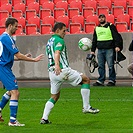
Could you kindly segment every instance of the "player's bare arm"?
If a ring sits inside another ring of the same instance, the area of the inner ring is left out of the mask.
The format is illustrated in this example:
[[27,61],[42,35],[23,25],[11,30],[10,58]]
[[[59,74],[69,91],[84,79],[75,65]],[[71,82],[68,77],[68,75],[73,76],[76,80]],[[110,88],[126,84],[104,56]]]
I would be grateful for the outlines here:
[[[33,56],[29,53],[25,54],[25,56],[29,57]],[[20,60],[15,56],[14,55],[14,60],[16,61]]]
[[23,60],[33,62],[37,62],[43,59],[44,55],[45,54],[40,54],[40,55],[34,58],[28,57],[28,56],[23,54],[19,52],[16,54],[15,53],[15,58],[18,60]]
[[55,52],[55,74],[58,75],[60,74],[61,70],[59,63],[60,59],[60,51],[58,50],[56,51]]

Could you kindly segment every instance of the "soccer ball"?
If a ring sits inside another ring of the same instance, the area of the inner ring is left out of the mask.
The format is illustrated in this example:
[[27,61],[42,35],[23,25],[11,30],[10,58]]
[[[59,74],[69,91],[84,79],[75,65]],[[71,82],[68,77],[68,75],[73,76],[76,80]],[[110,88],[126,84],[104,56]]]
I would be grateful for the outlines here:
[[79,50],[80,49],[84,51],[87,51],[91,49],[92,47],[92,42],[89,38],[85,37],[86,38],[81,38],[78,43]]

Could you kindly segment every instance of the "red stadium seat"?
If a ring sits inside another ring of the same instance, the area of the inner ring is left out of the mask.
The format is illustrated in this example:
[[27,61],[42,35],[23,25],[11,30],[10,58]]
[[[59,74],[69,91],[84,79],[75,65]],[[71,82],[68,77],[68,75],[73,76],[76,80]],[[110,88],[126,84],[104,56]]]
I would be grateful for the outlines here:
[[56,8],[64,8],[66,13],[67,13],[68,8],[68,4],[67,1],[61,1],[61,0],[56,3]]
[[64,0],[53,0],[54,4],[58,4],[56,3]]
[[82,28],[84,27],[84,17],[81,15],[75,15],[74,17],[73,15],[71,22],[74,23],[80,23]]
[[12,17],[19,18],[19,17],[23,17],[23,12],[20,10],[16,10],[12,11]]
[[50,24],[53,28],[55,21],[55,20],[53,16],[47,16],[42,19],[42,24]]
[[121,1],[117,0],[114,0],[114,6],[120,6],[124,7],[125,12],[126,10],[127,4],[125,0],[119,0]]
[[115,22],[116,27],[119,33],[120,32],[128,32],[128,26],[126,22]]
[[30,24],[26,25],[26,30],[25,28],[26,34],[26,35],[30,35],[30,34],[38,32],[37,31],[37,25],[33,24]]
[[44,2],[42,5],[42,9],[50,9],[52,13],[54,9],[54,3],[50,1],[47,2]]
[[103,2],[104,1],[99,1],[98,6],[99,7],[108,7],[109,8],[109,12],[110,10],[111,12],[112,4],[110,0],[106,0]]
[[68,4],[69,4],[74,0],[67,0]]
[[38,2],[32,2],[27,5],[28,10],[36,10],[37,14],[39,13],[39,9],[40,7]]
[[9,0],[1,0],[0,2],[0,6],[4,4],[10,3],[9,2]]
[[28,5],[29,4],[33,2],[36,2],[36,0],[25,0],[25,3],[27,7]]
[[40,8],[44,2],[48,2],[50,0],[39,0],[39,2]]
[[26,10],[26,15],[25,13],[26,19],[26,20],[30,18],[31,17],[37,16],[36,10]]
[[121,14],[117,16],[117,22],[125,22],[129,25],[127,26],[130,26],[130,16],[127,14]]
[[69,29],[71,34],[74,34],[80,31],[81,31],[81,24],[79,23],[70,23],[69,25]]
[[26,19],[23,17],[19,17],[21,18],[17,18],[19,26],[20,25],[22,25],[23,28],[25,28],[26,23]]
[[114,24],[115,20],[115,19],[113,14],[110,14],[106,15],[106,20],[111,23]]
[[117,18],[118,15],[123,14],[124,14],[124,7],[120,6],[113,6],[112,8],[112,12],[115,18]]
[[52,26],[49,24],[41,24],[41,34],[51,34],[52,32]]
[[12,5],[8,3],[6,4],[1,5],[0,10],[1,8],[1,11],[5,10],[9,12],[11,15],[12,9]]
[[12,5],[15,6],[16,4],[23,3],[23,0],[12,0]]
[[109,8],[107,7],[97,7],[97,13],[98,15],[103,14],[108,15],[109,13]]
[[81,13],[82,11],[82,2],[80,1],[72,1],[71,3],[70,1],[69,7],[72,8],[78,8]]
[[51,16],[52,14],[51,10],[49,9],[40,9],[39,15],[40,17],[40,19],[42,19],[47,16]]
[[56,20],[56,22],[63,22],[66,26],[68,29],[69,25],[69,17],[64,15],[63,16],[59,16]]
[[14,10],[20,10],[24,13],[25,13],[26,7],[24,3],[18,3],[14,5]]
[[84,7],[90,7],[88,8],[92,7],[94,10],[94,12],[96,12],[97,4],[98,3],[94,0],[87,0],[86,2],[85,0]]
[[84,31],[87,33],[92,34],[93,33],[96,26],[96,24],[94,23],[85,23]]
[[86,19],[86,23],[95,23],[93,24],[98,25],[99,24],[99,20],[97,15],[89,15]]
[[65,15],[65,9],[63,8],[55,8],[54,11],[54,18],[56,19],[60,16]]
[[77,8],[69,8],[68,11],[68,16],[70,20],[71,20],[73,16],[78,15],[80,15],[79,9]]
[[1,19],[5,19],[9,17],[9,12],[5,10],[4,11],[0,11],[0,17]]
[[28,18],[28,24],[36,24],[39,29],[40,25],[40,18],[37,16],[32,17]]
[[[87,0],[81,0],[83,5],[84,5],[86,1],[89,1]],[[96,0],[92,0],[90,1],[94,1]]]
[[94,8],[90,7],[83,7],[82,13],[85,19],[88,17],[86,16],[93,15],[94,15]]

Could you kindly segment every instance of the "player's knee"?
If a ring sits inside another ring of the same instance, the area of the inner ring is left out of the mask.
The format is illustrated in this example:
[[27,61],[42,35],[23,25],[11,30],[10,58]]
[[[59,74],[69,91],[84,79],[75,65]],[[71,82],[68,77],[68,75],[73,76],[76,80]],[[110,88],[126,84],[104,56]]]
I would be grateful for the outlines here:
[[10,93],[12,96],[19,97],[19,91],[17,90],[13,90],[11,91],[10,92]]
[[82,78],[82,83],[85,84],[90,84],[90,79],[85,75],[83,75]]
[[60,93],[56,94],[52,94],[51,97],[52,98],[56,101],[59,99],[60,95]]

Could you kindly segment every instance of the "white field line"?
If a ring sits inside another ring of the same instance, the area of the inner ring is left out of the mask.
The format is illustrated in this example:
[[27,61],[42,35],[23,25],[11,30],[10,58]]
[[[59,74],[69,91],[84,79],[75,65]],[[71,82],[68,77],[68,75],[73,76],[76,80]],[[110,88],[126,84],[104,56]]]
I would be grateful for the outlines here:
[[[133,99],[90,99],[90,101],[98,101],[111,102],[129,102],[133,101]],[[22,98],[19,100],[24,101],[45,101],[49,99],[32,99],[28,98],[26,99]],[[59,101],[82,101],[82,99],[59,99]]]

